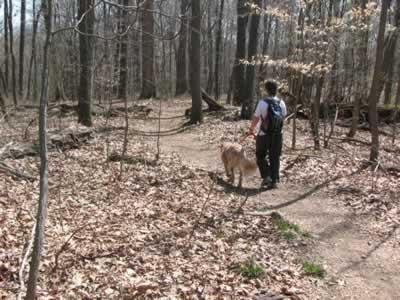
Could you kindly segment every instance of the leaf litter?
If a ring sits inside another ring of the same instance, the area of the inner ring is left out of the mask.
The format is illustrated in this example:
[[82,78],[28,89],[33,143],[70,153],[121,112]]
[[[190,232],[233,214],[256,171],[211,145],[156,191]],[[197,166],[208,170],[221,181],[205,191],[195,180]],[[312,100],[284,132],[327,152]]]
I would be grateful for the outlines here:
[[[314,280],[305,276],[297,257],[297,249],[277,231],[268,215],[258,216],[235,213],[244,197],[227,195],[215,184],[207,171],[184,164],[178,155],[163,153],[159,162],[153,163],[156,151],[147,138],[131,134],[127,154],[142,158],[133,164],[125,164],[122,178],[118,180],[121,164],[107,160],[110,151],[122,149],[122,132],[107,135],[96,135],[90,143],[63,153],[51,153],[49,157],[50,180],[48,218],[39,285],[40,299],[78,298],[137,299],[255,299],[262,296],[286,295],[287,299],[309,299]],[[291,136],[289,125],[285,130],[285,147],[282,164],[284,182],[311,186],[324,183],[335,177],[339,178],[323,186],[323,190],[340,199],[357,213],[372,213],[379,221],[391,224],[399,222],[398,204],[400,191],[397,173],[365,169],[357,173],[368,154],[368,147],[352,143],[332,142],[329,148],[318,152],[312,151],[312,139],[306,122],[299,122],[297,143],[298,151],[289,150]],[[19,293],[18,271],[25,248],[29,241],[38,194],[38,180],[32,182],[1,174],[0,182],[0,297],[7,299]],[[206,122],[192,130],[202,142],[216,145],[225,140],[238,140],[249,125],[244,121],[235,122],[211,116],[206,118]],[[249,279],[242,276],[238,270],[246,261],[253,261],[266,272],[258,278]],[[38,173],[38,157],[27,157],[17,161],[8,160],[10,164]],[[107,120],[99,118],[95,122],[96,126],[108,125],[116,127],[122,124],[122,119]],[[381,151],[381,161],[383,165],[396,160],[396,152]],[[254,153],[254,142],[249,138],[244,142],[248,153]],[[20,137],[19,133],[7,128],[5,136],[11,138]],[[382,145],[389,147],[389,137],[381,137]],[[135,127],[146,128],[146,121],[138,121]],[[337,128],[335,136],[344,136],[344,131]],[[65,127],[76,120],[63,120]],[[358,136],[367,139],[368,133],[360,132]],[[165,105],[179,106],[177,100]],[[35,136],[35,129],[31,129],[31,135]]]

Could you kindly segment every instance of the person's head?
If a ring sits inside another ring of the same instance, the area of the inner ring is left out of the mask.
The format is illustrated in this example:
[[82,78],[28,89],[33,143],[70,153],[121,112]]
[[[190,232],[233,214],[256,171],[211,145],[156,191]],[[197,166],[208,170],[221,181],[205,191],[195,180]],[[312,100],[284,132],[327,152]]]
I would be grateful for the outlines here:
[[268,95],[272,96],[276,96],[278,88],[278,86],[276,82],[272,80],[267,80],[265,83],[265,88]]

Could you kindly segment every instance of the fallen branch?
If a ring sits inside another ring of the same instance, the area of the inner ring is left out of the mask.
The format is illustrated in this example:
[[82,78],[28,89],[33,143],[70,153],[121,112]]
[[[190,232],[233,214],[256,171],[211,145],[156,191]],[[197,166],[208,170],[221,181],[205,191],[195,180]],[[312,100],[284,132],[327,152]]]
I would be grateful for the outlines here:
[[8,174],[10,174],[13,176],[31,181],[38,179],[33,176],[29,174],[25,174],[21,172],[18,170],[14,169],[5,163],[4,162],[0,162],[0,172]]

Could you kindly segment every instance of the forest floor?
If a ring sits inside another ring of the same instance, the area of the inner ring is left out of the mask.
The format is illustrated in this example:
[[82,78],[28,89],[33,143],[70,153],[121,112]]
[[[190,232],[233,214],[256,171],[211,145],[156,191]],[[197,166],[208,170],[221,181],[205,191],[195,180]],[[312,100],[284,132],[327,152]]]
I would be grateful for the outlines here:
[[[161,130],[165,135],[160,138],[160,160],[156,160],[157,136],[148,132],[158,131],[158,101],[146,101],[141,103],[153,108],[149,118],[130,115],[128,136],[127,161],[123,164],[106,159],[115,151],[121,154],[124,132],[120,128],[124,123],[123,114],[114,118],[95,117],[95,128],[114,127],[113,131],[99,130],[85,143],[74,149],[50,152],[49,207],[42,270],[39,286],[40,299],[76,298],[141,299],[400,299],[400,198],[399,173],[387,166],[399,165],[400,143],[391,144],[390,137],[383,136],[380,162],[384,170],[363,169],[363,162],[368,156],[368,131],[357,134],[358,141],[342,142],[345,130],[337,128],[329,147],[320,151],[312,151],[312,139],[306,121],[298,122],[297,150],[290,150],[291,125],[286,126],[284,151],[282,159],[282,182],[277,190],[260,190],[258,174],[244,179],[243,189],[234,188],[226,182],[218,147],[222,141],[238,141],[248,126],[248,122],[238,121],[229,113],[222,115],[206,114],[204,124],[182,130],[184,110],[191,106],[187,98],[162,102]],[[20,269],[31,235],[31,229],[38,193],[38,180],[31,180],[3,172],[0,176],[0,298],[8,299],[21,292],[21,277],[26,280],[27,267]],[[35,120],[27,128],[32,112],[15,112],[15,120],[1,126],[0,149],[11,142],[33,142],[36,137]],[[7,166],[36,177],[38,173],[38,156],[17,159],[9,158],[2,160]],[[49,119],[49,129],[77,128],[75,116]],[[244,142],[247,153],[254,158],[254,141],[249,138]],[[304,264],[315,262],[315,270],[306,269]],[[321,278],[315,275],[320,270]]]

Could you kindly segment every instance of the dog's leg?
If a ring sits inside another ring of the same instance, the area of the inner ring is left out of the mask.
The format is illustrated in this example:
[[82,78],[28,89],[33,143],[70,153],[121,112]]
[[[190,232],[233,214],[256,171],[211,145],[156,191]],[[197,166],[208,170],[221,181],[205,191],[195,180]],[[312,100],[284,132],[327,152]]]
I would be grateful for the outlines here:
[[243,173],[241,169],[239,169],[239,180],[238,187],[241,188],[242,187],[242,183]]
[[226,174],[227,177],[230,178],[230,175],[228,167],[228,162],[225,154],[224,152],[221,156],[221,158],[223,162]]
[[232,167],[230,170],[230,180],[229,180],[231,184],[233,184],[235,180],[235,177],[234,170]]

